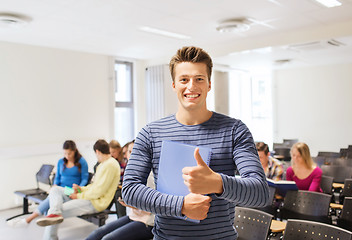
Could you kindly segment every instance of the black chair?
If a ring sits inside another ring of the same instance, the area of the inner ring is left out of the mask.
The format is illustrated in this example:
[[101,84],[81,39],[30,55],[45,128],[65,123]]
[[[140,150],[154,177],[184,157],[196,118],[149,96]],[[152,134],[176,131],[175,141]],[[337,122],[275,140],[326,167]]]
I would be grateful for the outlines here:
[[312,157],[313,161],[317,164],[317,166],[321,167],[321,166],[326,164],[327,163],[326,161],[326,157],[322,156],[315,156],[317,157]]
[[344,202],[342,210],[340,216],[338,216],[337,221],[337,225],[342,228],[352,231],[352,197],[346,197],[344,200]]
[[[28,200],[30,200],[38,204],[39,204],[48,197],[48,193],[46,192],[42,192],[44,193],[35,194],[28,196]],[[94,174],[89,172],[88,183],[90,183]],[[55,174],[53,174],[52,179],[56,178],[55,177]]]
[[322,156],[330,158],[339,158],[340,156],[340,152],[333,152],[319,151],[317,156]]
[[330,162],[331,164],[332,165],[343,166],[352,167],[352,159],[350,158],[337,158]]
[[274,198],[275,197],[276,189],[275,187],[271,186],[269,186],[269,198],[268,205],[264,206],[265,207],[255,208],[255,209],[271,214],[275,218],[276,218],[277,212],[278,207],[276,202]]
[[339,203],[342,204],[343,204],[345,196],[346,197],[352,197],[352,179],[345,179],[344,184],[344,188],[341,190],[339,198]]
[[283,139],[283,144],[290,148],[296,143],[298,142],[298,139]]
[[322,175],[320,186],[323,192],[324,193],[332,195],[333,193],[333,189],[332,185],[334,181],[334,178],[330,176]]
[[275,155],[279,155],[283,156],[283,159],[280,159],[284,161],[289,161],[291,160],[290,149],[291,148],[285,147],[278,147],[274,148]]
[[340,148],[340,157],[343,158],[347,158],[348,148]]
[[327,194],[316,192],[299,190],[297,191],[288,191],[284,199],[283,205],[280,209],[279,218],[282,219],[298,219],[314,221],[322,222],[326,223],[331,224],[331,217],[329,216],[330,204],[332,196]]
[[22,197],[23,199],[23,212],[20,214],[7,219],[6,221],[10,220],[19,216],[25,215],[30,213],[28,209],[28,203],[29,197],[37,195],[42,196],[48,195],[46,191],[40,188],[40,184],[52,185],[52,181],[51,174],[54,167],[53,165],[47,164],[43,164],[40,169],[36,174],[36,178],[37,188],[32,189],[20,190],[13,192],[16,194]]
[[352,232],[346,230],[332,225],[316,222],[300,220],[288,219],[286,227],[284,233],[283,240],[299,240],[303,239],[316,240],[328,239],[339,240],[352,240]]
[[345,179],[350,178],[351,178],[352,174],[352,167],[341,166],[333,165],[322,165],[321,168],[324,176],[325,175],[330,176],[334,178],[334,182],[339,183],[344,183]]
[[352,158],[352,145],[348,145],[348,147],[346,155],[347,158]]
[[[99,226],[104,226],[109,214],[116,214],[118,219],[119,217],[117,209],[119,202],[118,203],[119,191],[119,187],[118,187],[112,200],[108,207],[104,210],[100,212],[97,213],[87,214],[79,216],[78,217],[90,222],[91,222]],[[114,206],[116,210],[114,211],[112,210],[112,206]]]
[[254,209],[247,208],[241,207],[235,207],[235,218],[234,225],[238,233],[238,240],[252,240],[254,239],[259,240],[263,240],[267,239],[271,223],[273,216],[267,213]]

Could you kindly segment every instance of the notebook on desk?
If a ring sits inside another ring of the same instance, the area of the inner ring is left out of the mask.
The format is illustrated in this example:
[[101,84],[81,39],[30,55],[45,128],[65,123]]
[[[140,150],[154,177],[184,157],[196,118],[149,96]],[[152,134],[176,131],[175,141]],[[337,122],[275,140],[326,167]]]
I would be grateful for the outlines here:
[[275,181],[271,179],[267,178],[268,185],[271,186],[275,187],[277,190],[278,194],[282,196],[283,197],[286,195],[287,191],[296,191],[299,189],[294,181],[281,180]]

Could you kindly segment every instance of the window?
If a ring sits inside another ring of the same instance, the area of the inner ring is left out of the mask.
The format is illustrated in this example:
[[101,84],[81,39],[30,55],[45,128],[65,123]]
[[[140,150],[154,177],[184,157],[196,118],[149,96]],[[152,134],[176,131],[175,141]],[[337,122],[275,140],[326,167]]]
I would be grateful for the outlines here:
[[270,73],[261,73],[239,72],[230,72],[229,77],[229,116],[240,119],[247,125],[251,132],[255,141],[264,141],[270,146],[273,141],[273,128],[272,109],[271,86],[271,77]]
[[134,116],[133,93],[133,63],[129,62],[116,61],[115,64],[115,109],[114,113],[115,125],[115,139],[119,141],[121,145],[122,145],[134,139]]

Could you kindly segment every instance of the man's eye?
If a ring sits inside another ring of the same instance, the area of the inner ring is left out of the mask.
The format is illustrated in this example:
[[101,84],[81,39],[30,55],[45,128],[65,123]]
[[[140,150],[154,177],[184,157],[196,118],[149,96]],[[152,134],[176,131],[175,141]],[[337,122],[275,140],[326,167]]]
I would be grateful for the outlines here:
[[201,78],[197,78],[197,81],[203,81],[205,79]]

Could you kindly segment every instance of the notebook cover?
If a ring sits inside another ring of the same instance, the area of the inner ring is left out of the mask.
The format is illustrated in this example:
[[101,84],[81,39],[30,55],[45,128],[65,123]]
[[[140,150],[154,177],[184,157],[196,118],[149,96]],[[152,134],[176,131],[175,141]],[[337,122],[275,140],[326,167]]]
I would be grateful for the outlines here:
[[[159,164],[157,186],[157,190],[163,193],[180,196],[185,196],[190,193],[187,187],[184,183],[182,176],[182,169],[185,167],[197,166],[197,162],[194,156],[194,151],[197,147],[199,148],[199,152],[204,162],[209,166],[211,156],[212,152],[211,148],[203,147],[196,146],[182,143],[174,141],[170,141],[164,140],[162,143]],[[192,221],[199,222],[199,220],[195,220],[189,219]]]

